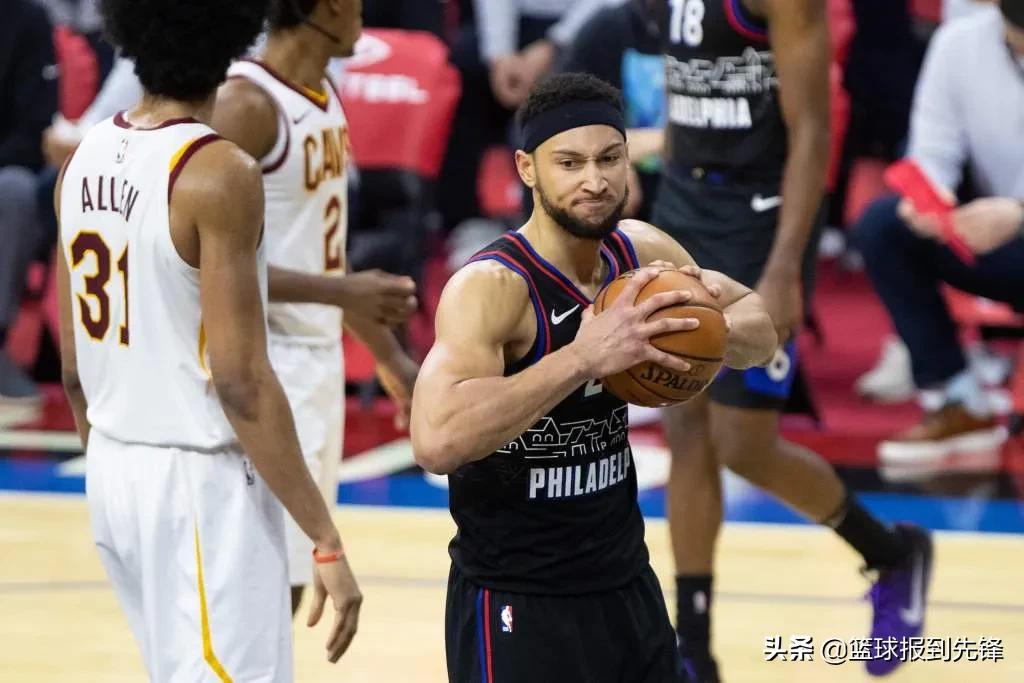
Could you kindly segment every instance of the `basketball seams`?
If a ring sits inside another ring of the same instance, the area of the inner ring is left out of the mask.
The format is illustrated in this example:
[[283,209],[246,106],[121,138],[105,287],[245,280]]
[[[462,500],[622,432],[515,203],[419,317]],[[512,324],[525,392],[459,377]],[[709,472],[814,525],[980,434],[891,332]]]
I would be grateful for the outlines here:
[[685,360],[691,360],[709,363],[720,363],[724,361],[724,358],[716,358],[706,357],[689,354],[680,354],[662,349],[656,346],[654,347],[661,351]]
[[686,303],[682,304],[676,304],[681,306],[697,308],[701,308],[717,312],[721,314],[723,312],[721,308],[703,303]]
[[639,405],[644,405],[644,403],[630,388],[631,385],[622,385],[614,379],[622,373],[615,373],[617,374],[600,379],[602,383],[612,395],[628,403]]
[[[642,287],[638,292],[632,304],[632,305],[636,306],[638,301],[642,299],[643,292],[652,284],[658,280],[657,276],[651,280]],[[659,275],[663,272],[669,271],[671,269],[659,269]]]

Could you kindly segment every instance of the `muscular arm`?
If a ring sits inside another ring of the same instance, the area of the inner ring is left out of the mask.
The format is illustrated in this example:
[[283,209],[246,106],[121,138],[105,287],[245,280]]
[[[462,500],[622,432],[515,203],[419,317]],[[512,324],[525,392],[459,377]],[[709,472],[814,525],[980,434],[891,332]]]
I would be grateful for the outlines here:
[[[57,261],[57,283],[58,295],[61,371],[62,383],[72,411],[76,427],[83,448],[87,448],[90,428],[87,418],[87,403],[77,369],[77,360],[75,344],[69,268],[62,240],[58,238],[59,257]],[[64,174],[67,166],[66,161],[55,186],[54,197],[54,209],[59,224],[61,215],[60,206],[60,198]],[[61,225],[60,232],[65,229]]]
[[823,197],[829,147],[829,79],[830,47],[824,0],[759,0],[752,3],[767,20],[779,83],[781,108],[788,135],[788,154],[782,182],[782,201],[777,234],[765,271],[765,277],[793,281],[799,279],[803,254]]
[[[729,322],[728,345],[725,356],[725,363],[728,367],[742,369],[766,363],[770,360],[778,345],[778,338],[760,296],[755,292],[723,274],[715,271],[702,270],[702,281],[707,285],[717,285],[721,291],[719,301]],[[698,265],[684,248],[667,234],[651,225],[640,221],[621,221],[620,226],[634,244],[641,267],[657,261],[666,261],[678,267],[689,265]]]
[[194,154],[177,181],[171,207],[173,220],[193,225],[199,240],[198,256],[201,310],[206,332],[211,376],[225,413],[244,448],[265,481],[305,533],[324,551],[340,549],[340,541],[326,506],[302,459],[289,404],[268,359],[264,309],[259,292],[257,251],[263,219],[263,194],[260,170],[252,158],[227,142],[214,142]]
[[505,347],[514,337],[529,302],[526,284],[514,274],[498,265],[485,262],[468,266],[456,274],[444,289],[437,313],[435,343],[422,366],[413,396],[411,432],[416,462],[433,473],[450,473],[462,465],[485,457],[523,432],[587,380],[584,366],[569,344],[521,372],[505,378]]

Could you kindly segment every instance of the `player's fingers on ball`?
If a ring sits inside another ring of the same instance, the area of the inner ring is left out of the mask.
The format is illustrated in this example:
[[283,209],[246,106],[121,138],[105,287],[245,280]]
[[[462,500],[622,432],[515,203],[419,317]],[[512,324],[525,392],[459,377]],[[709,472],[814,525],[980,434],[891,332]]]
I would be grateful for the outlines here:
[[637,307],[641,314],[644,318],[663,308],[688,303],[693,297],[693,293],[688,290],[673,290],[659,293],[646,300]]
[[663,260],[655,260],[648,265],[651,267],[655,267],[661,269],[674,269],[677,267],[675,265],[667,261]]
[[648,344],[647,351],[647,360],[679,373],[687,373],[691,368],[691,364],[682,358],[662,351],[652,345]]
[[612,306],[627,307],[631,305],[635,301],[637,296],[642,288],[657,276],[659,269],[647,267],[637,270],[633,276],[629,278],[621,293],[616,299]]
[[720,298],[722,293],[721,285],[716,284],[712,284],[707,287],[710,294],[715,298]]
[[699,320],[695,318],[665,318],[646,323],[642,329],[643,335],[646,338],[659,335],[680,332],[692,331],[698,328],[700,324]]
[[703,273],[702,269],[698,266],[693,264],[689,264],[682,266],[679,270],[687,274],[697,278],[701,278]]

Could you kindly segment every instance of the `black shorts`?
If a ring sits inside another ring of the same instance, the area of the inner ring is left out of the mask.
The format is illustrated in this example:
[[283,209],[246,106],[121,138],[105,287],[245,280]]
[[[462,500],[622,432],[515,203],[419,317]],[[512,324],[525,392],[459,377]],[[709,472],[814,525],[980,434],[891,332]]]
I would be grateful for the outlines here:
[[[667,170],[663,175],[652,217],[653,224],[670,235],[686,248],[700,267],[721,272],[749,287],[756,286],[767,263],[775,238],[782,189],[778,182],[715,183],[688,177],[678,171]],[[796,346],[791,342],[780,349],[768,367],[741,371],[725,369],[708,389],[709,398],[717,403],[742,408],[781,410],[787,401],[797,368]],[[819,212],[807,248],[801,258],[805,306],[809,304],[813,292],[818,244],[825,214],[824,207]]]
[[446,649],[449,683],[676,683],[682,680],[681,662],[660,586],[651,567],[627,585],[607,592],[573,596],[527,595],[490,591],[469,581],[453,566],[449,577],[446,612]]

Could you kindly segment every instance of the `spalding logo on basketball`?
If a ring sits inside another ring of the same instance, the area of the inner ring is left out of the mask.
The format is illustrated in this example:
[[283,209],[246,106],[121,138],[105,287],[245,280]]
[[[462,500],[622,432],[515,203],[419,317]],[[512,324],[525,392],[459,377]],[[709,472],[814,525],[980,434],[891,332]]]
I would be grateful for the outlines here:
[[[693,292],[693,297],[687,304],[670,306],[657,311],[648,318],[652,321],[664,318],[697,318],[700,322],[699,328],[691,331],[675,332],[651,337],[651,343],[658,349],[685,359],[692,365],[686,373],[678,373],[654,363],[644,362],[617,374],[602,378],[601,382],[610,393],[627,402],[648,407],[663,407],[687,401],[706,389],[719,372],[723,361],[727,342],[727,326],[718,302],[698,279],[674,269],[665,269],[640,290],[634,303],[638,304],[659,293],[681,289]],[[594,310],[597,315],[615,301],[636,271],[630,271],[615,279],[604,288],[595,299]]]

